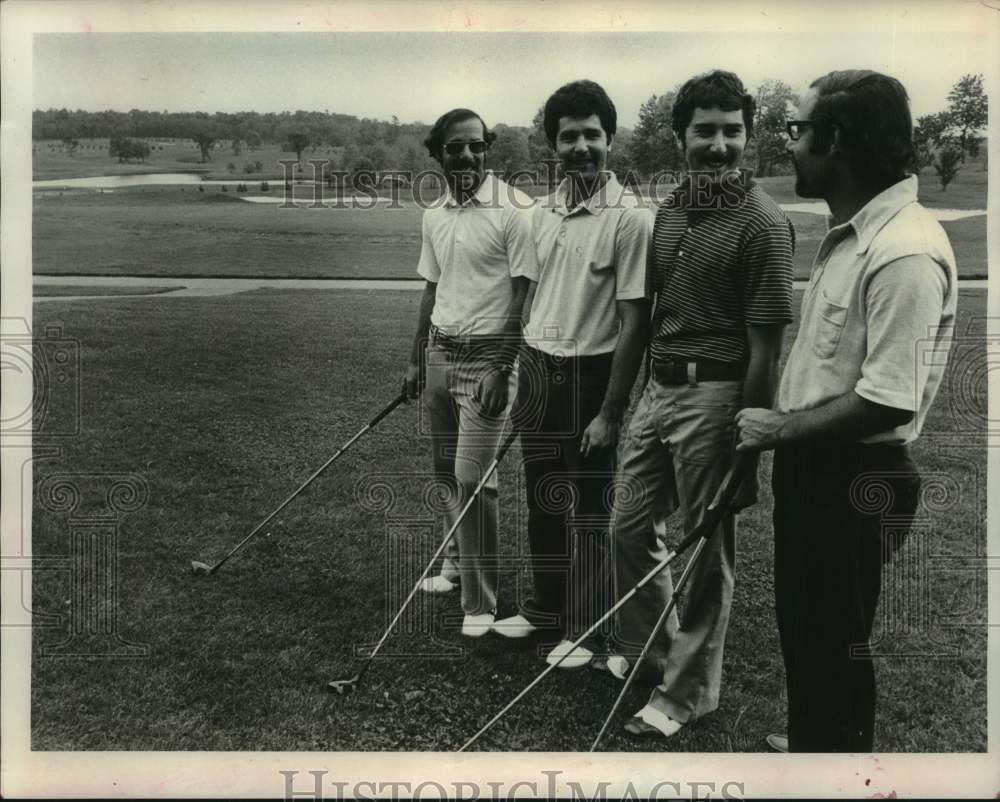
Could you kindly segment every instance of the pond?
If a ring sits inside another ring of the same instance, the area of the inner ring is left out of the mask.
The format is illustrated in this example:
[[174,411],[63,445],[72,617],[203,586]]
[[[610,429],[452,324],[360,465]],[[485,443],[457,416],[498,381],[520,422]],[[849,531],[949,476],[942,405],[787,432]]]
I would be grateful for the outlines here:
[[124,188],[136,186],[198,184],[203,182],[199,173],[152,173],[150,174],[113,175],[78,178],[39,180],[33,181],[33,188],[61,187],[72,188]]

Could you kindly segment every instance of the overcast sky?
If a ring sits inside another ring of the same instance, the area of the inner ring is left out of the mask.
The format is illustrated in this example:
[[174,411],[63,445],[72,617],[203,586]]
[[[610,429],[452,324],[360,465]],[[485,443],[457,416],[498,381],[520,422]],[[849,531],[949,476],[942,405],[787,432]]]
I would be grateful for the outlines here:
[[529,125],[534,113],[552,91],[566,81],[586,76],[603,84],[618,107],[621,125],[634,126],[641,101],[672,88],[693,74],[718,66],[735,70],[752,90],[763,78],[780,78],[801,92],[813,78],[835,68],[866,67],[894,74],[911,94],[914,116],[943,109],[950,86],[964,74],[988,70],[990,44],[985,32],[856,33],[719,33],[703,32],[571,33],[371,33],[48,33],[35,35],[33,107],[97,110],[238,111],[327,110],[364,117],[430,122],[449,107],[472,106],[491,124]]

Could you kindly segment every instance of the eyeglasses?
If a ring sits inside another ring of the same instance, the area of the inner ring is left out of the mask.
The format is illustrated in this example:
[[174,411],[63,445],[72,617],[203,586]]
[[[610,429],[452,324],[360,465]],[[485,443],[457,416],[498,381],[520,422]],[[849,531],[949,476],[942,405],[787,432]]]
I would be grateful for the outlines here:
[[467,146],[471,153],[477,155],[484,153],[488,147],[488,143],[482,140],[475,140],[467,142],[449,142],[444,144],[444,149],[447,154],[453,156],[460,155]]
[[813,121],[803,120],[790,120],[786,122],[786,130],[789,140],[796,141],[800,138],[803,128],[814,125]]

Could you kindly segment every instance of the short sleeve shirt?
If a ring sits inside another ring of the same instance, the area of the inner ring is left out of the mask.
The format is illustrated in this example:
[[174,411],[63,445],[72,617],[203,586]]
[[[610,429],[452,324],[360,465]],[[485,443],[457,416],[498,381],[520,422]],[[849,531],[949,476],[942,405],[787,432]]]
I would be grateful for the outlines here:
[[616,347],[620,325],[616,301],[646,299],[646,263],[653,218],[642,199],[626,191],[611,173],[607,173],[604,185],[587,200],[572,209],[568,208],[568,184],[565,179],[554,194],[542,200],[534,211],[534,230],[539,266],[539,278],[524,338],[533,347],[546,353],[573,356],[594,356],[613,352]]
[[957,301],[957,269],[948,237],[938,222],[917,201],[917,177],[911,176],[893,185],[871,200],[850,221],[830,229],[820,246],[803,300],[800,328],[791,350],[779,386],[777,408],[786,413],[817,407],[852,390],[869,401],[915,413],[908,424],[862,439],[870,443],[904,444],[917,438],[941,382],[952,337]]
[[431,323],[452,336],[489,335],[502,333],[513,291],[511,277],[524,277],[533,281],[539,277],[532,231],[532,198],[488,172],[477,193],[461,206],[449,193],[442,205],[425,211],[422,223],[422,247],[417,272],[426,280],[437,284],[436,298]]
[[740,363],[748,358],[746,325],[788,324],[792,319],[794,229],[778,205],[743,173],[738,180],[694,187],[690,178],[675,189],[657,211],[650,264],[650,287],[657,295],[650,353],[654,360],[709,360]]

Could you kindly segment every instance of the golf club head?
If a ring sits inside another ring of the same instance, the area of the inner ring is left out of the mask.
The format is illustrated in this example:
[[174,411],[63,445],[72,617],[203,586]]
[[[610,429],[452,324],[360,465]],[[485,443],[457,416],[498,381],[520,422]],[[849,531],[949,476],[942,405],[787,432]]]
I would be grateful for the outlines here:
[[212,575],[214,571],[213,567],[198,561],[192,561],[191,566],[192,572],[197,575]]
[[361,675],[356,675],[347,679],[333,680],[327,683],[327,689],[340,695],[345,695],[352,692],[356,689],[356,685]]

